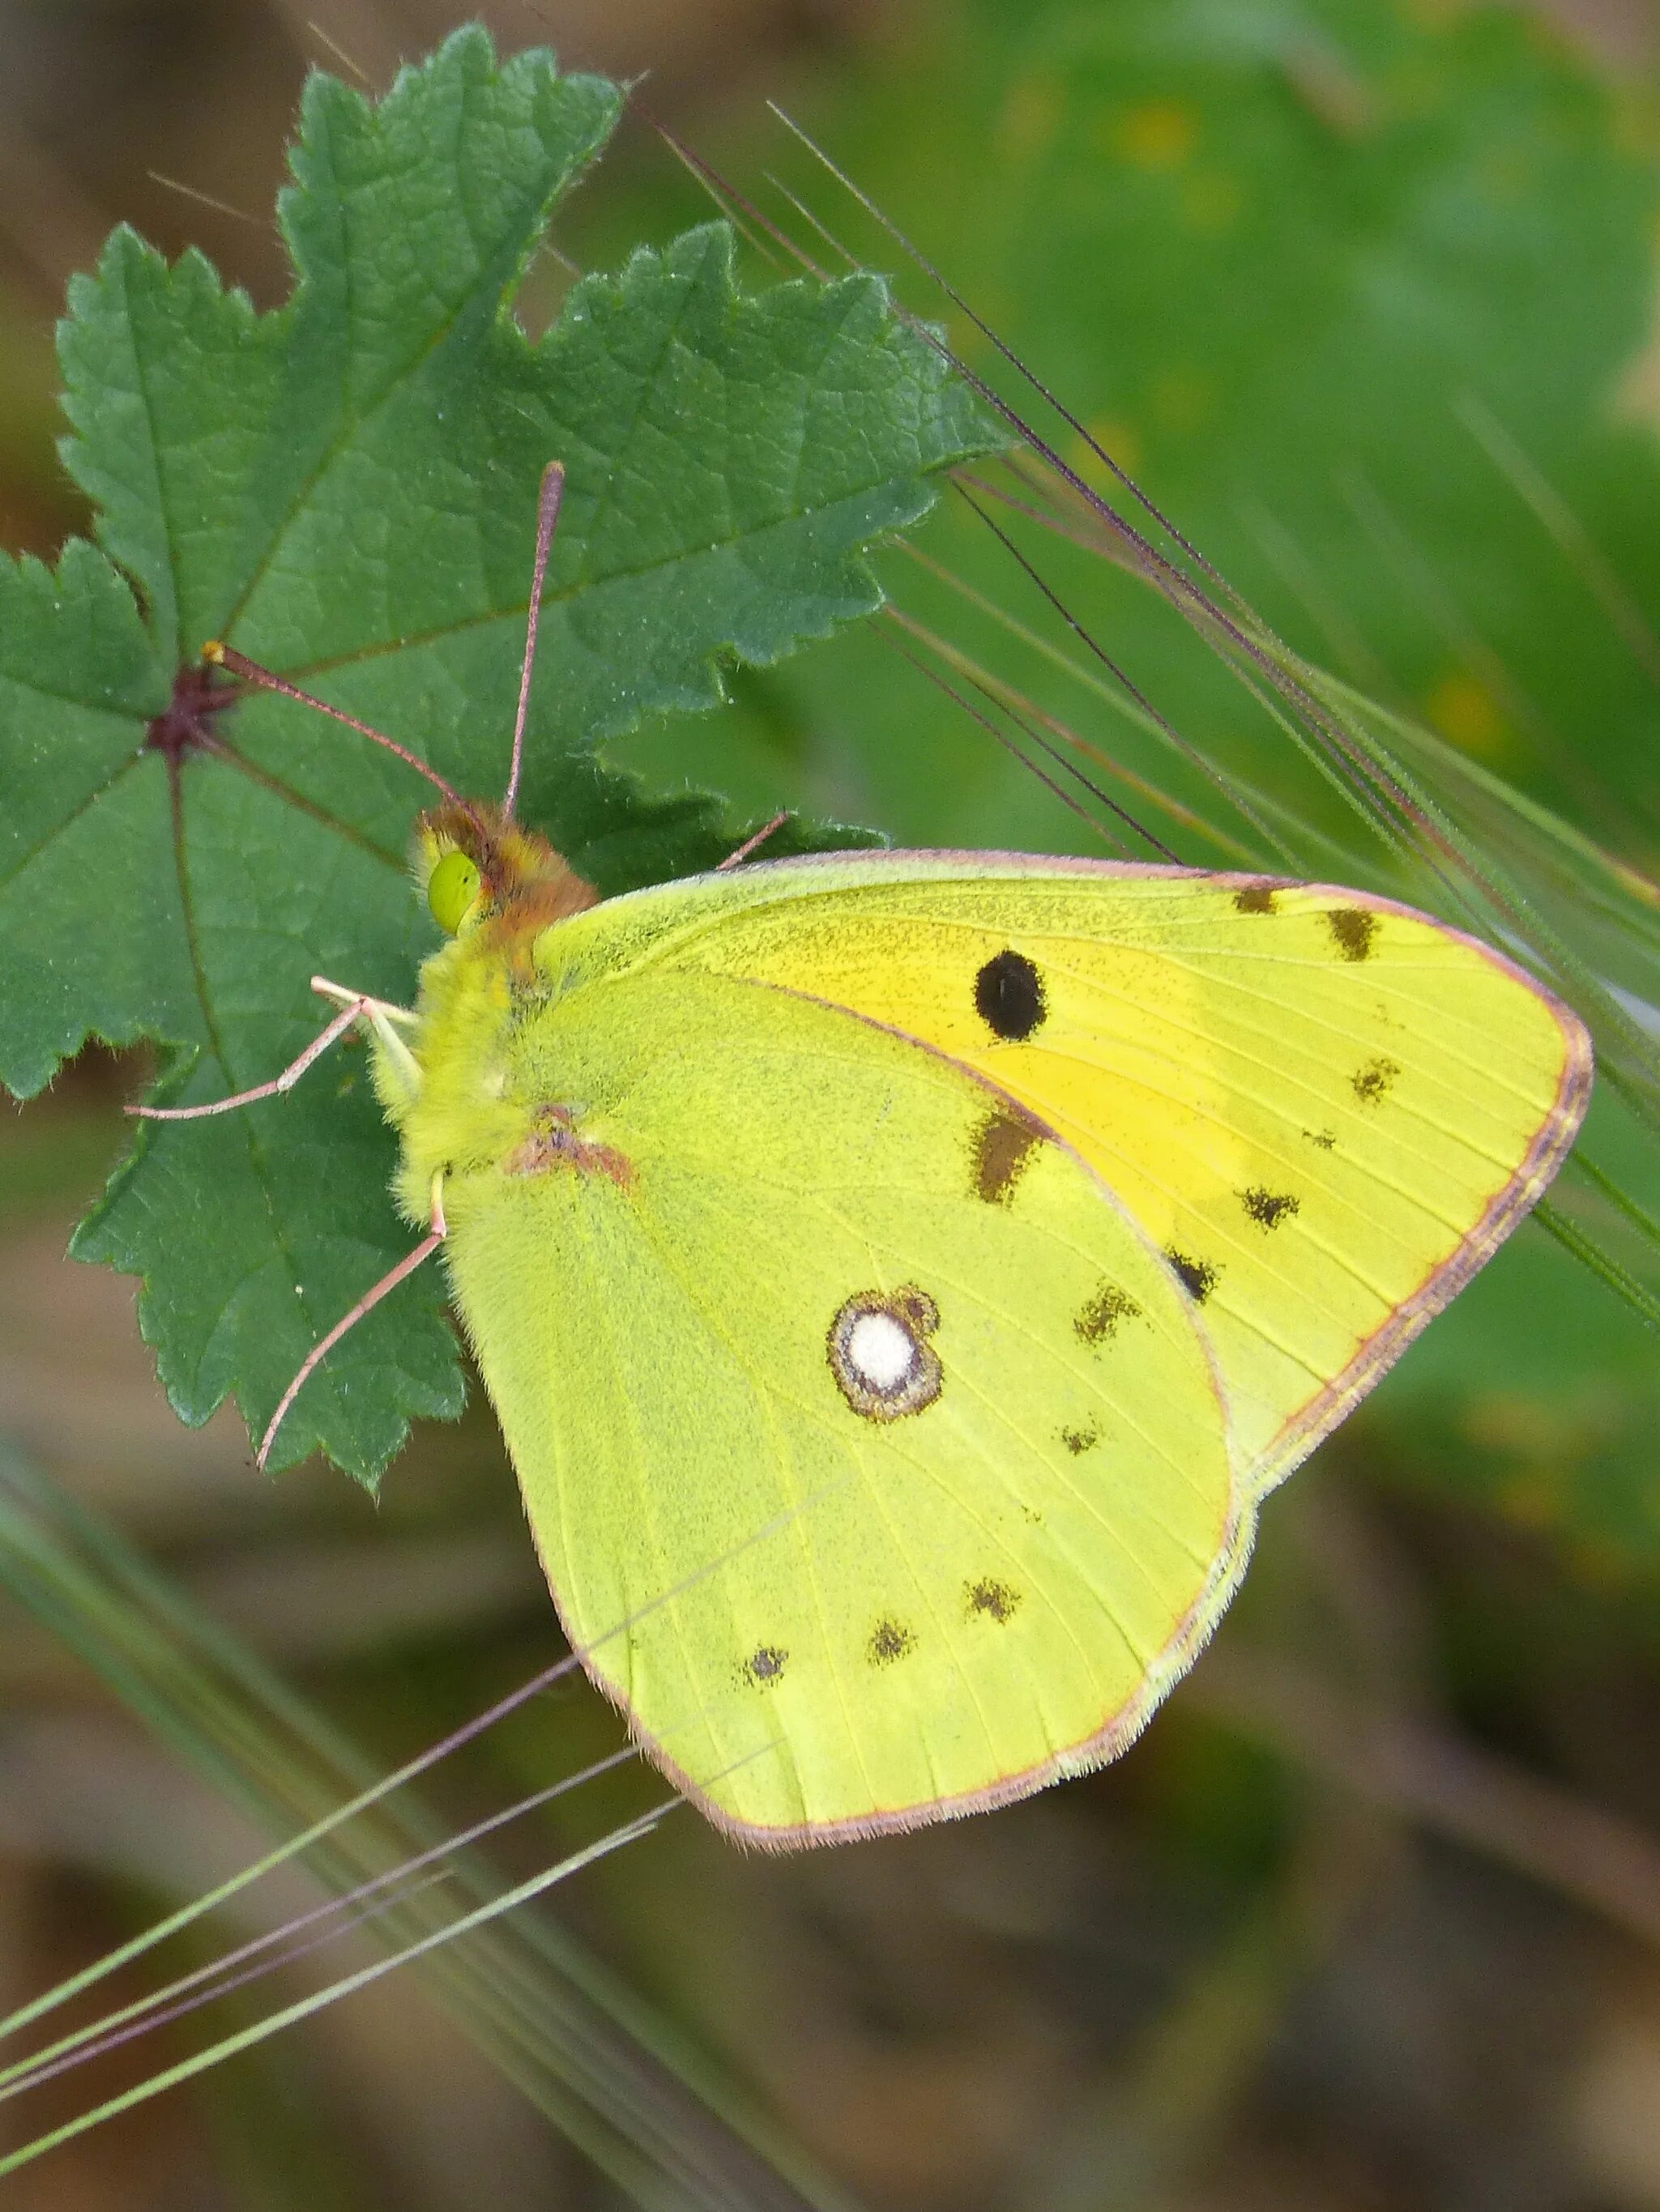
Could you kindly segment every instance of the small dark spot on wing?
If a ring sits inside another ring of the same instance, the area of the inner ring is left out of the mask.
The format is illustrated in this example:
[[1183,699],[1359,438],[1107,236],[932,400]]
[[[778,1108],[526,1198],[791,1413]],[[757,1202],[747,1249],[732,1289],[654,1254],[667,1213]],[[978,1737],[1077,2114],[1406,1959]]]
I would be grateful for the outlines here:
[[1034,1148],[1044,1139],[1042,1127],[1012,1107],[1000,1104],[991,1108],[976,1133],[972,1152],[973,1186],[977,1196],[988,1204],[1007,1204]]
[[1386,1096],[1401,1073],[1398,1064],[1387,1058],[1379,1056],[1365,1064],[1351,1079],[1352,1086],[1359,1100],[1365,1104],[1377,1104]]
[[1028,957],[1007,948],[988,960],[976,973],[974,991],[975,1005],[980,1015],[997,1037],[1011,1042],[1023,1041],[1033,1034],[1044,1019],[1047,1009],[1045,994],[1039,972]]
[[1369,957],[1380,925],[1380,917],[1374,912],[1359,907],[1329,910],[1325,916],[1326,923],[1344,960],[1362,963]]
[[1268,882],[1243,885],[1235,891],[1233,904],[1241,914],[1269,915],[1277,912],[1276,888]]
[[1104,1283],[1078,1314],[1074,1324],[1076,1333],[1082,1341],[1092,1345],[1116,1335],[1119,1322],[1140,1317],[1141,1310],[1136,1301],[1118,1286]]
[[1336,1140],[1335,1133],[1329,1130],[1314,1131],[1305,1129],[1301,1133],[1305,1139],[1322,1150],[1329,1151],[1335,1147]]
[[892,1310],[905,1319],[915,1331],[924,1337],[931,1335],[938,1328],[939,1320],[939,1310],[933,1299],[916,1285],[904,1285],[894,1292],[890,1302]]
[[1286,1218],[1296,1215],[1300,1209],[1300,1200],[1294,1194],[1274,1194],[1262,1186],[1254,1186],[1237,1194],[1247,1214],[1265,1230],[1274,1230]]
[[1093,1448],[1100,1440],[1099,1428],[1091,1425],[1086,1427],[1066,1428],[1061,1431],[1061,1439],[1066,1449],[1074,1456],[1080,1455]]
[[775,1645],[764,1644],[758,1647],[744,1663],[741,1672],[752,1683],[763,1687],[774,1682],[781,1676],[788,1656],[786,1650]]
[[1166,1249],[1164,1256],[1195,1302],[1203,1304],[1213,1291],[1219,1279],[1219,1270],[1213,1263],[1183,1253],[1173,1247]]
[[1000,1625],[1006,1624],[1018,1609],[1023,1595],[1006,1583],[988,1576],[964,1586],[968,1614],[991,1620]]
[[868,1662],[873,1667],[884,1667],[898,1660],[915,1648],[916,1638],[909,1628],[893,1619],[885,1617],[878,1622],[866,1642],[866,1653]]

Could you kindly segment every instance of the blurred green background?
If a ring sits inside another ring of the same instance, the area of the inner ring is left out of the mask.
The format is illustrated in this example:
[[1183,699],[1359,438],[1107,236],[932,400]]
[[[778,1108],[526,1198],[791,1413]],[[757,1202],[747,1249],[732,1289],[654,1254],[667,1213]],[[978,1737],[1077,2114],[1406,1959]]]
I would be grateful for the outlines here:
[[[661,2035],[809,2179],[776,2199],[968,2212],[1622,2212],[1660,2206],[1660,1489],[1655,1338],[1540,1232],[1528,1228],[1267,1513],[1256,1565],[1214,1651],[1118,1767],[988,1819],[791,1863],[739,1857],[684,1814],[558,1895],[564,1922],[652,2008]],[[1471,9],[1444,0],[508,0],[483,12],[503,47],[548,40],[565,64],[647,77],[641,100],[805,238],[771,172],[879,266],[897,262],[767,115],[769,96],[806,121],[1292,643],[1653,876],[1660,854],[1660,451],[1653,325],[1660,14],[1645,0]],[[321,1467],[265,1482],[228,1419],[187,1433],[159,1398],[123,1281],[59,1256],[114,1150],[137,1068],[90,1053],[26,1111],[0,1105],[0,1434],[159,1564],[173,1585],[389,1765],[544,1662],[557,1647],[489,1415],[423,1436],[388,1477],[380,1508]],[[44,555],[85,520],[56,461],[51,327],[65,279],[124,219],[171,252],[197,242],[268,307],[284,284],[270,210],[302,71],[317,64],[380,83],[454,20],[433,0],[8,0],[0,8],[0,532]],[[608,2207],[633,2198],[479,2057],[418,1985],[401,1979],[59,2153],[7,2185],[23,2209]],[[66,1644],[19,1605],[0,1616],[0,1991],[15,2002],[253,1854],[258,1823],[136,1722]],[[803,802],[921,842],[1072,847],[1079,825],[870,633],[735,684],[728,714],[642,731],[616,750],[659,783],[714,785],[749,809]],[[1271,797],[1290,789],[1286,747],[1195,641],[1126,577],[1085,562],[1062,571],[1069,598],[1183,732]],[[638,116],[560,228],[564,260],[598,268],[706,213],[699,191]],[[520,1715],[434,1793],[457,1823],[613,1745],[612,1722],[579,1686]],[[962,517],[944,515],[921,543],[1025,623],[1042,603]],[[1205,778],[1142,732],[1101,714],[1090,735],[1173,803],[1202,807]],[[505,1850],[525,1869],[652,1795],[625,1776]],[[988,653],[992,625],[897,553],[889,579],[909,612]],[[634,2096],[672,2144],[699,2124],[643,2069]],[[1020,647],[1000,664],[1069,717],[1076,695]],[[569,272],[552,257],[532,272],[523,312],[551,313]],[[75,2075],[25,2111],[35,2129],[91,2101]],[[1340,844],[1353,827],[1305,778],[1295,804]],[[100,2095],[135,2075],[125,2059],[95,2069]]]

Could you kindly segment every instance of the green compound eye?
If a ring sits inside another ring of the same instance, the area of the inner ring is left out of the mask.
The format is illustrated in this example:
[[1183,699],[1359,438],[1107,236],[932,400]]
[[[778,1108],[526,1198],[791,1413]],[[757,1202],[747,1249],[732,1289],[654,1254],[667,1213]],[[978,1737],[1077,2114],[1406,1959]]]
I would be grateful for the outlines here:
[[452,849],[435,863],[426,887],[429,909],[439,926],[449,935],[455,936],[480,896],[481,876],[477,864],[462,851]]

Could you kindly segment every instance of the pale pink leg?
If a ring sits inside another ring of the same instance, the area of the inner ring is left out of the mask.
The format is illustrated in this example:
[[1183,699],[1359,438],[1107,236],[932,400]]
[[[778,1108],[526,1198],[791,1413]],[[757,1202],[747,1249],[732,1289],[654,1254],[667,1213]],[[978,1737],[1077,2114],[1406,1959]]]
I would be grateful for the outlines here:
[[356,1324],[434,1253],[447,1235],[441,1196],[441,1176],[434,1179],[429,1218],[431,1224],[428,1236],[380,1279],[314,1346],[288,1387],[265,1432],[257,1452],[257,1463],[262,1472],[276,1435],[302,1388],[320,1363]]
[[786,811],[779,813],[719,864],[715,872],[725,872],[737,867],[768,838],[773,835],[790,817]]
[[352,991],[319,975],[311,978],[311,989],[345,1007],[349,1006],[367,1019],[410,1097],[421,1088],[421,1068],[397,1029],[400,1024],[415,1030],[420,1027],[420,1017],[408,1009]]
[[323,1053],[377,1003],[361,995],[352,1000],[277,1077],[263,1084],[208,1103],[181,1109],[159,1109],[141,1105],[128,1105],[123,1110],[133,1117],[179,1121],[218,1115],[289,1091]]

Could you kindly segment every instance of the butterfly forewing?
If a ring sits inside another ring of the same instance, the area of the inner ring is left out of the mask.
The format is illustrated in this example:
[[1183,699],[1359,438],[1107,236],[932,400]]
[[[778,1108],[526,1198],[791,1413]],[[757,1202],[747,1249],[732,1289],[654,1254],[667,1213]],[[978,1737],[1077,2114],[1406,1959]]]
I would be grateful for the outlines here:
[[763,1841],[790,1843],[909,1823],[1012,1796],[1121,1748],[1188,1661],[1227,1599],[1250,1538],[1204,1325],[1178,1279],[1068,1146],[999,1090],[938,1054],[842,1012],[745,978],[595,963],[582,981],[582,922],[549,957],[566,987],[518,1020],[485,1080],[520,1127],[493,1162],[456,1174],[448,1188],[449,1263],[568,1631],[652,1751],[719,1819]]
[[1239,1450],[1256,1492],[1280,1478],[1336,1422],[1538,1197],[1572,1140],[1590,1086],[1590,1048],[1578,1019],[1511,964],[1472,939],[1392,902],[1329,887],[1177,871],[980,854],[897,854],[782,863],[707,885],[619,902],[611,941],[634,932],[629,957],[662,967],[760,978],[851,1008],[958,1057],[1025,1102],[1097,1170],[1198,1301],[1220,1364]]

